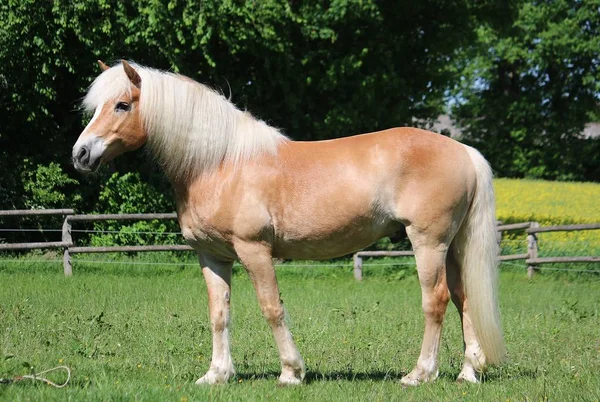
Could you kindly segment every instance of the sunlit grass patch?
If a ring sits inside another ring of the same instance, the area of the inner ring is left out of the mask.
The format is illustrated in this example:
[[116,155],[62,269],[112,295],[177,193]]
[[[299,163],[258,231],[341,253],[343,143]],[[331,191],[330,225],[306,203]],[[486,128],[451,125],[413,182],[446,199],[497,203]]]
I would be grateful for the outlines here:
[[448,308],[440,351],[440,377],[435,383],[404,389],[398,379],[412,368],[419,354],[423,331],[420,288],[416,277],[391,278],[386,275],[370,275],[361,282],[354,281],[348,264],[333,263],[327,276],[326,267],[315,268],[314,276],[299,271],[312,269],[295,264],[278,268],[281,295],[288,314],[288,322],[308,368],[305,386],[281,388],[275,385],[280,368],[272,333],[260,313],[252,285],[243,271],[234,275],[232,295],[232,352],[238,375],[226,386],[198,387],[193,384],[209,367],[211,352],[211,334],[205,285],[199,269],[164,266],[157,276],[155,267],[113,270],[107,275],[98,269],[82,268],[71,278],[64,278],[61,272],[41,271],[34,265],[6,271],[0,259],[0,321],[3,325],[0,340],[0,377],[27,374],[26,364],[40,370],[64,363],[73,370],[72,384],[61,390],[29,383],[0,386],[0,400],[318,400],[322,401],[407,400],[596,400],[600,395],[600,339],[598,335],[600,302],[597,279],[557,280],[543,275],[528,283],[523,272],[501,271],[501,308],[510,361],[490,370],[483,385],[457,384],[455,380],[462,365],[462,340],[458,316],[452,304]]

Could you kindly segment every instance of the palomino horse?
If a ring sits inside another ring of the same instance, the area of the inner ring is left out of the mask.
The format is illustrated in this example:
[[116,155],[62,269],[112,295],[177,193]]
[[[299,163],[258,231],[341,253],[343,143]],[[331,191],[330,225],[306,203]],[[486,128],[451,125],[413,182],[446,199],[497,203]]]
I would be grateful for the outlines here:
[[400,381],[409,386],[434,380],[438,374],[437,358],[444,315],[449,299],[457,306],[462,324],[465,358],[458,380],[477,382],[486,365],[500,363],[505,355],[497,298],[497,244],[492,173],[486,161],[476,150],[440,135],[414,128],[396,128],[379,132],[319,142],[292,142],[276,129],[237,108],[220,94],[184,76],[122,62],[110,68],[100,62],[103,71],[92,84],[82,104],[95,114],[73,147],[74,166],[86,173],[124,152],[133,150],[147,143],[174,187],[179,222],[184,238],[197,251],[208,290],[213,347],[210,369],[196,383],[224,383],[235,374],[230,349],[229,326],[232,264],[237,259],[244,265],[254,286],[263,313],[274,334],[282,365],[281,384],[299,384],[305,376],[305,366],[285,322],[272,257],[291,259],[328,259],[357,251],[383,237],[394,237],[406,233],[414,248],[422,294],[425,328],[421,352],[414,369]]

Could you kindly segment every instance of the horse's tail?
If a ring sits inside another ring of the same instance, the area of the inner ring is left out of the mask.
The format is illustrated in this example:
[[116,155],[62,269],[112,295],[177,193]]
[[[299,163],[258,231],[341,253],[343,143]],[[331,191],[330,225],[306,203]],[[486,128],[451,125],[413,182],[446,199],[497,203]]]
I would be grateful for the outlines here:
[[467,150],[475,168],[476,176],[476,186],[473,199],[464,222],[459,230],[453,243],[455,255],[458,261],[461,271],[461,276],[467,301],[467,311],[472,323],[478,340],[486,359],[484,364],[497,364],[503,361],[506,355],[506,349],[503,337],[498,302],[498,247],[495,210],[495,200],[492,180],[493,176],[490,166],[481,154],[473,148],[466,146]]

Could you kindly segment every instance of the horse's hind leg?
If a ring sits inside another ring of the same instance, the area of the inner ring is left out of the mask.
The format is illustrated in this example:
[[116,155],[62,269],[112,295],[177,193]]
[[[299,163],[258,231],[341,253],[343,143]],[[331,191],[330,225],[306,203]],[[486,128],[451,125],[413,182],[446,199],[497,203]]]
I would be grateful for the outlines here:
[[417,385],[421,383],[433,381],[438,375],[438,363],[437,359],[441,336],[443,320],[448,302],[450,298],[447,285],[445,265],[446,261],[447,247],[443,242],[431,241],[426,235],[408,227],[408,234],[414,247],[418,274],[422,290],[422,306],[425,317],[425,328],[421,352],[415,368],[400,381],[404,385]]
[[199,255],[199,259],[207,286],[209,302],[209,308],[212,331],[213,346],[211,363],[208,372],[195,383],[198,384],[209,384],[224,383],[235,374],[230,351],[229,332],[228,328],[230,304],[232,262],[222,262],[210,257],[206,255]]
[[291,334],[284,320],[284,310],[280,299],[280,295],[270,250],[262,244],[248,243],[236,244],[236,251],[241,261],[247,270],[255,289],[262,313],[271,327],[278,349],[282,367],[282,372],[279,378],[280,384],[300,384],[305,375],[305,367],[301,356],[294,342]]
[[457,379],[458,381],[479,382],[479,376],[485,367],[485,357],[476,337],[471,321],[469,317],[467,299],[465,295],[461,278],[461,268],[454,255],[454,251],[451,246],[447,259],[447,280],[452,300],[457,308],[461,320],[464,344],[463,342],[465,357],[462,369]]

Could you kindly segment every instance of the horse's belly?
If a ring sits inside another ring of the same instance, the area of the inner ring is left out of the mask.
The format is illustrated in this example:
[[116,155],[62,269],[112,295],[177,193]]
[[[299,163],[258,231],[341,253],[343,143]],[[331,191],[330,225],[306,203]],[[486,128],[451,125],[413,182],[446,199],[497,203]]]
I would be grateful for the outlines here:
[[386,222],[376,223],[372,221],[365,222],[353,222],[352,224],[323,231],[318,230],[312,231],[308,230],[301,233],[296,232],[290,233],[276,233],[276,239],[273,245],[273,254],[274,258],[295,259],[326,259],[338,257],[363,249],[381,238],[390,236],[400,230],[402,225],[396,222]]

